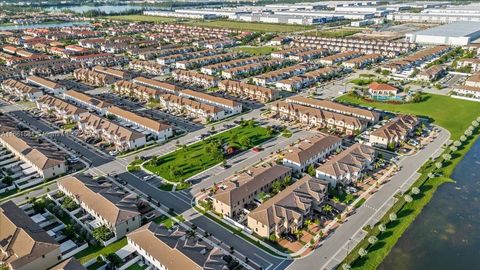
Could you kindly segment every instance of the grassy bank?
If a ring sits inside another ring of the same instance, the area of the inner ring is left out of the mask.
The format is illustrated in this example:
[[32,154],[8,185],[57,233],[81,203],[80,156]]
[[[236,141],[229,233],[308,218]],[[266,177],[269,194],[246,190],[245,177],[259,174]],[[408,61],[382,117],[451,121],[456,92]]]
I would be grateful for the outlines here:
[[313,31],[305,33],[305,35],[310,36],[322,37],[331,38],[338,38],[350,36],[363,31],[359,29],[337,29],[335,30],[329,30]]
[[[379,222],[374,228],[363,228],[369,233],[349,254],[342,263],[342,265],[350,265],[352,269],[366,270],[375,269],[379,266],[406,230],[432,198],[436,190],[443,184],[453,181],[450,177],[456,167],[478,138],[478,128],[474,131],[474,135],[469,137],[456,151],[451,151],[448,147],[444,152],[451,155],[451,160],[446,160],[441,156],[433,161],[428,161],[418,172],[422,174],[407,193],[413,199],[398,195],[396,203]],[[454,99],[444,96],[429,95],[428,99],[420,103],[400,105],[364,102],[352,96],[342,96],[340,100],[363,105],[376,107],[385,110],[389,110],[404,113],[411,113],[429,117],[438,124],[448,129],[452,134],[454,139],[459,138],[477,116],[480,115],[477,103]],[[359,256],[359,249],[367,250],[367,255]],[[435,166],[439,161],[444,165],[440,169]],[[379,224],[385,225],[385,231],[380,231]],[[377,242],[370,242],[372,236],[376,236]],[[393,212],[396,216],[395,220],[391,218]]]

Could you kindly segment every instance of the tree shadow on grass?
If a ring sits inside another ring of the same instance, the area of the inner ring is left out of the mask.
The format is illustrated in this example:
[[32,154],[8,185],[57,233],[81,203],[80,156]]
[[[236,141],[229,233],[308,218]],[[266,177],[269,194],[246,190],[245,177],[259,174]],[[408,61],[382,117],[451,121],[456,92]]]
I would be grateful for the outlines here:
[[424,193],[432,189],[433,187],[433,186],[429,184],[424,184],[426,185],[422,185],[420,188],[421,192]]
[[376,243],[368,249],[368,252],[373,252],[382,248],[387,244],[383,241],[379,241]]
[[399,220],[396,220],[392,221],[386,224],[386,227],[389,229],[396,227],[400,222]]
[[379,234],[378,238],[379,240],[383,240],[391,236],[392,234],[393,236],[393,232],[390,230],[391,231],[386,231],[382,233]]
[[402,209],[397,215],[398,218],[402,218],[407,216],[412,213],[413,213],[413,209]]

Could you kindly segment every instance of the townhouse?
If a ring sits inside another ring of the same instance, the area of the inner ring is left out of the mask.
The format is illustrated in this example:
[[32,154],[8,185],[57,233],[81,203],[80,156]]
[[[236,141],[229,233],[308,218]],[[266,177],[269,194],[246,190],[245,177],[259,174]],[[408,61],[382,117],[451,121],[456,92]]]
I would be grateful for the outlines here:
[[283,165],[292,168],[293,171],[298,172],[302,172],[306,170],[310,165],[313,165],[324,159],[333,152],[340,148],[342,143],[342,139],[336,136],[323,134],[319,134],[303,140],[295,146],[288,148],[283,156]]
[[166,95],[161,95],[159,100],[162,107],[175,112],[180,113],[184,112],[192,117],[199,118],[205,123],[212,121],[217,121],[226,118],[225,110],[223,108],[204,103],[184,97],[171,94],[164,94]]
[[274,181],[281,180],[291,175],[292,169],[285,166],[275,164],[275,165],[264,167],[253,167],[248,170],[232,176],[220,183],[216,185],[215,192],[212,196],[213,206],[214,211],[228,217],[232,218],[236,216],[244,209],[246,205],[253,203],[261,192],[269,192]]
[[185,53],[174,54],[161,57],[158,57],[156,61],[160,64],[165,65],[173,64],[179,61],[184,61],[192,59],[205,57],[209,56],[213,56],[225,52],[222,50],[204,50],[200,51],[196,51]]
[[323,56],[328,53],[328,50],[324,49],[311,49],[313,50],[309,50],[301,52],[291,55],[288,56],[288,59],[296,61],[301,62],[312,60]]
[[384,148],[389,148],[392,150],[399,144],[406,141],[413,133],[416,128],[420,122],[416,117],[409,115],[399,115],[391,120],[381,127],[370,133],[369,138],[369,142],[372,146],[376,146]]
[[304,52],[309,51],[314,49],[310,47],[294,47],[292,48],[281,50],[275,51],[270,54],[271,57],[273,58],[286,59],[290,57],[291,56]]
[[476,58],[464,58],[466,59],[461,59],[457,61],[457,68],[462,67],[469,67],[471,68],[471,72],[479,72],[480,70],[480,59]]
[[107,111],[107,115],[113,115],[121,122],[125,122],[126,125],[130,124],[136,127],[140,131],[146,135],[148,140],[150,136],[157,141],[164,141],[173,136],[173,129],[170,125],[148,118],[144,117],[132,112],[124,110],[115,106],[111,106]]
[[227,61],[238,58],[242,55],[241,54],[233,52],[234,53],[228,53],[209,55],[202,57],[195,58],[187,60],[179,61],[175,62],[175,67],[178,69],[194,69],[199,68],[203,66],[217,63]]
[[177,55],[181,54],[188,53],[195,51],[195,48],[191,46],[182,46],[171,44],[173,45],[162,46],[160,49],[156,48],[146,48],[134,50],[131,50],[132,54],[138,55],[138,58],[142,60],[149,60],[153,59],[167,56],[172,55]]
[[318,65],[311,63],[302,63],[265,73],[264,73],[253,78],[253,82],[258,85],[265,86],[268,84],[273,83],[277,81],[288,77],[300,75],[310,70],[315,69]]
[[137,77],[133,79],[134,83],[142,85],[166,92],[174,94],[176,94],[183,89],[173,84],[168,83],[142,77]]
[[6,68],[7,67],[1,67],[0,65],[0,82],[1,82],[8,79],[16,79],[16,80],[24,78],[26,75],[24,71],[22,70]]
[[124,80],[128,80],[132,79],[132,74],[128,72],[110,68],[100,66],[96,66],[92,68],[92,72],[93,71],[104,74],[110,76],[111,76],[117,79]]
[[86,66],[90,67],[98,65],[103,66],[118,66],[128,62],[128,58],[126,56],[120,55],[116,55],[108,53],[91,53],[93,54],[88,54],[69,57],[72,62],[80,63],[83,65],[81,66]]
[[83,39],[78,41],[78,43],[81,47],[93,49],[99,49],[102,45],[107,43],[107,40],[103,38],[89,38],[87,39]]
[[163,91],[145,86],[141,85],[131,82],[122,80],[115,83],[113,89],[110,90],[113,92],[121,95],[139,98],[141,100],[145,101],[158,100]]
[[465,80],[465,84],[466,86],[475,87],[480,87],[480,73],[476,73],[472,75]]
[[327,195],[328,189],[328,182],[306,175],[299,180],[295,182],[273,197],[263,203],[258,207],[250,212],[247,216],[247,225],[253,232],[261,237],[266,238],[273,234],[275,237],[279,237],[286,233],[293,233],[302,228],[306,219],[311,218],[315,210],[320,212],[320,207]]
[[394,57],[397,55],[409,52],[416,49],[417,47],[416,43],[394,41],[375,39],[371,39],[343,38],[333,38],[309,36],[296,36],[292,44],[301,48],[305,47],[312,48],[321,48],[333,51],[354,51],[365,54],[377,53],[387,57]]
[[69,101],[69,102],[80,106],[81,107],[85,108],[90,111],[94,111],[101,115],[105,115],[108,108],[109,108],[113,105],[112,104],[96,98],[90,95],[80,92],[73,90],[67,90],[69,91],[65,92],[63,96],[65,100]]
[[167,66],[161,65],[155,62],[145,61],[134,60],[129,63],[129,67],[134,70],[142,72],[145,72],[149,74],[156,75],[166,75],[170,73],[170,68]]
[[367,126],[367,121],[358,118],[337,113],[316,108],[281,101],[275,103],[271,106],[271,110],[281,119],[291,121],[298,121],[303,124],[307,125],[311,127],[316,127],[342,133],[351,136],[363,131]]
[[60,99],[50,95],[44,95],[36,101],[37,108],[46,113],[55,115],[66,123],[78,122],[82,116],[87,114],[89,112],[86,110],[78,107],[72,104]]
[[435,65],[421,71],[416,77],[418,80],[431,82],[435,81],[439,79],[446,74],[446,72],[445,68],[441,65]]
[[278,99],[280,95],[279,91],[273,90],[269,88],[250,84],[241,81],[227,80],[223,80],[218,83],[219,89],[226,92],[258,101],[264,103],[272,101]]
[[73,74],[75,79],[81,81],[83,81],[89,84],[100,87],[114,83],[117,79],[114,77],[110,75],[87,69],[78,69],[74,70]]
[[26,79],[27,83],[29,83],[39,87],[42,89],[44,89],[48,92],[55,95],[59,95],[65,92],[66,91],[66,87],[56,82],[37,76],[28,76]]
[[226,79],[231,79],[250,76],[263,70],[271,69],[285,64],[285,60],[281,59],[270,59],[272,60],[267,60],[254,63],[235,67],[224,70],[221,72],[221,76]]
[[327,65],[332,65],[343,62],[356,57],[360,56],[360,53],[359,53],[355,51],[345,51],[339,53],[321,58],[320,58],[319,62],[322,64]]
[[43,97],[43,91],[37,88],[33,87],[30,86],[19,81],[12,79],[8,79],[3,81],[0,85],[2,90],[7,93],[16,97],[22,100],[26,100],[33,101],[38,100],[42,95]]
[[376,98],[380,97],[381,98],[388,98],[397,96],[399,90],[395,87],[388,84],[375,82],[372,82],[368,87],[368,92],[372,97]]
[[369,110],[351,106],[343,105],[343,104],[328,100],[310,98],[299,95],[295,96],[288,97],[285,101],[289,103],[293,103],[301,105],[320,109],[322,110],[334,112],[358,118],[363,119],[373,124],[380,120],[380,114],[374,111]]
[[53,239],[49,234],[36,223],[20,208],[12,201],[8,201],[0,206],[0,243],[0,260],[8,269],[15,270],[28,270],[47,269],[59,263],[62,258],[60,248],[60,244]]
[[185,83],[189,83],[197,85],[199,85],[205,88],[209,88],[216,87],[218,84],[219,79],[213,76],[208,75],[199,73],[195,71],[183,70],[175,69],[172,73],[173,78],[178,81]]
[[342,62],[342,66],[348,68],[352,69],[357,68],[362,68],[368,65],[376,63],[382,60],[383,58],[381,54],[374,53],[372,54],[368,54]]
[[316,177],[323,180],[327,181],[330,185],[335,186],[339,184],[346,186],[361,179],[364,175],[365,171],[372,169],[372,165],[376,157],[376,151],[371,147],[360,143],[356,143],[343,151],[317,168],[316,171]]
[[242,112],[242,104],[238,102],[228,99],[200,92],[187,89],[179,92],[179,96],[184,97],[190,98],[204,103],[219,107],[223,109],[225,113],[225,117],[228,117],[232,115],[238,114]]
[[205,241],[201,241],[194,236],[192,238],[187,231],[180,226],[169,229],[162,225],[151,222],[126,235],[129,246],[133,248],[141,257],[140,261],[150,269],[157,269],[161,270],[176,269],[201,270],[205,269],[218,270],[227,269],[227,263],[223,258],[225,256],[221,249],[211,246]]
[[452,89],[455,94],[455,95],[468,97],[478,99],[480,99],[480,87],[477,87],[465,85],[457,85]]
[[73,199],[81,208],[92,216],[95,220],[86,224],[90,230],[92,230],[103,225],[107,227],[114,235],[118,239],[133,231],[141,226],[141,215],[137,208],[137,201],[136,195],[127,191],[108,179],[94,179],[87,175],[77,174],[78,175],[65,177],[57,182],[58,188],[61,191],[67,196]]
[[208,75],[214,75],[224,70],[236,67],[255,63],[265,59],[264,57],[247,57],[249,58],[245,58],[237,59],[233,60],[215,64],[205,66],[201,67],[201,72]]
[[293,92],[303,88],[308,87],[318,82],[331,79],[332,78],[339,74],[339,69],[334,67],[326,67],[307,72],[300,75],[291,77],[287,79],[281,80],[275,83],[275,87],[282,90]]
[[46,180],[61,176],[67,172],[67,167],[64,159],[65,153],[61,151],[55,146],[47,142],[39,141],[26,136],[18,136],[14,133],[4,133],[0,135],[0,144],[11,152],[20,160],[27,164],[26,170],[31,169],[35,170],[42,178]]
[[382,70],[387,70],[394,73],[398,73],[406,69],[417,66],[420,66],[426,62],[431,61],[435,59],[444,54],[450,50],[450,46],[434,46],[414,53],[407,56],[384,64],[381,67]]
[[104,141],[115,145],[116,150],[120,152],[137,148],[146,144],[146,136],[140,132],[127,127],[124,127],[105,118],[92,114],[88,114],[79,121],[78,127],[86,136],[91,137],[91,136],[103,139]]

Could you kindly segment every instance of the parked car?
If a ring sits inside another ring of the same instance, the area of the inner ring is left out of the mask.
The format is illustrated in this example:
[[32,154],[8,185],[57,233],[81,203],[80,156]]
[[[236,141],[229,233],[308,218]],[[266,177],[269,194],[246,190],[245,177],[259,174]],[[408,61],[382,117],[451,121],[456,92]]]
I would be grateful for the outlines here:
[[254,147],[253,146],[252,151],[257,152],[259,152],[263,150],[263,148],[256,146],[258,147]]

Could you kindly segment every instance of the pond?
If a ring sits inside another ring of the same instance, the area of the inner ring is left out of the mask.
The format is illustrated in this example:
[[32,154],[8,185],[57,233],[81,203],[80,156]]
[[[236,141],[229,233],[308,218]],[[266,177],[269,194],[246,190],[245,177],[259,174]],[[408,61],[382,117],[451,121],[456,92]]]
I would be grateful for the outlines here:
[[478,269],[480,260],[480,140],[477,140],[472,148],[456,168],[452,176],[456,183],[443,184],[436,192],[431,201],[407,230],[378,269],[383,270],[395,269],[400,270],[416,270],[431,269],[440,270],[463,269]]

